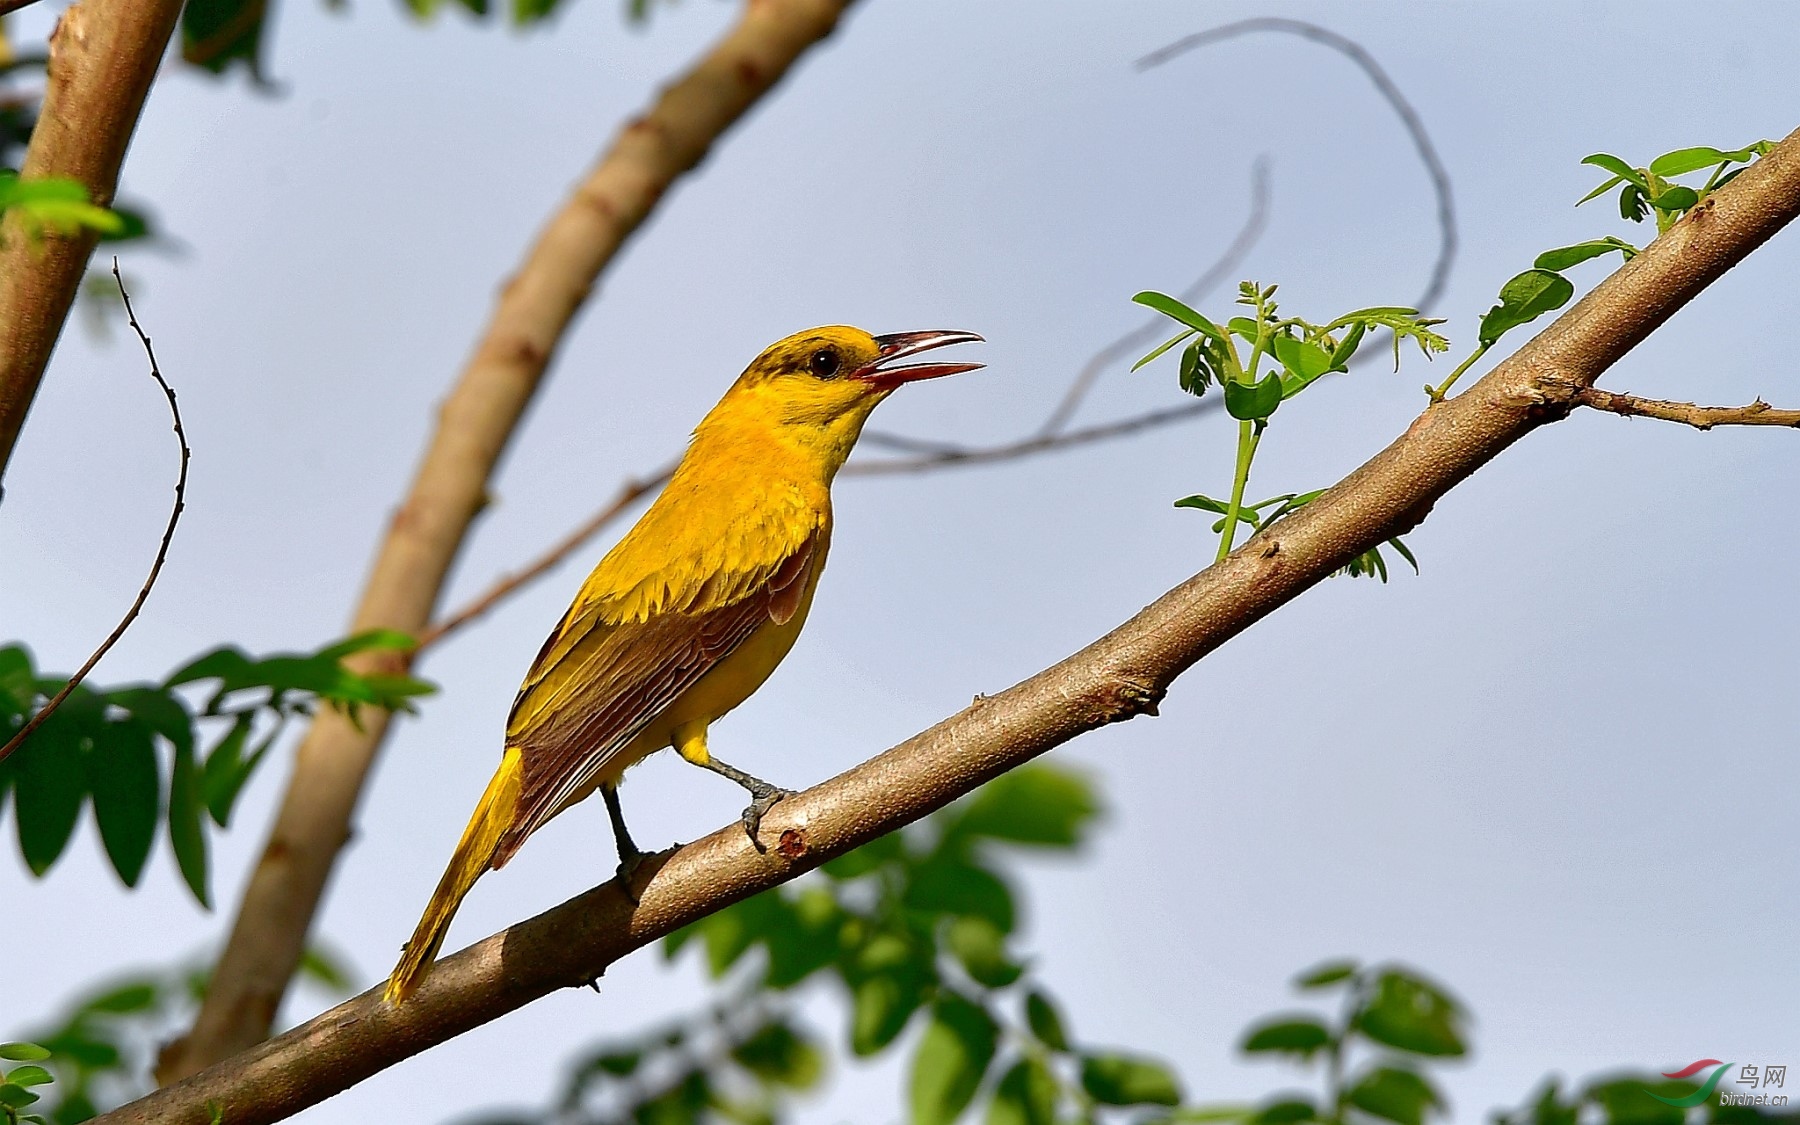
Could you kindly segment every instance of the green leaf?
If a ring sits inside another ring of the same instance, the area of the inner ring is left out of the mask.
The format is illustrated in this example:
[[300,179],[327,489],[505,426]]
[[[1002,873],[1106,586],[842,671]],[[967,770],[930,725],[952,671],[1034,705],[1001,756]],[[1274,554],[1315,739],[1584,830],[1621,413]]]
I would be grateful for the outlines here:
[[1329,370],[1341,372],[1347,371],[1348,363],[1355,353],[1366,332],[1366,324],[1360,321],[1351,325],[1346,333],[1333,350],[1330,356]]
[[1195,335],[1194,331],[1190,329],[1184,331],[1169,339],[1135,362],[1130,370],[1134,372],[1142,368],[1158,358],[1172,348]]
[[967,802],[954,830],[964,834],[1016,843],[1061,848],[1077,847],[1100,810],[1091,782],[1081,774],[1056,766],[1037,764],[1017,768],[983,785]]
[[1617,251],[1628,261],[1638,253],[1637,249],[1629,243],[1615,237],[1608,236],[1546,251],[1539,255],[1533,264],[1535,268],[1548,271],[1560,271],[1593,258]]
[[88,758],[92,804],[104,847],[116,872],[127,887],[136,887],[155,837],[161,806],[160,774],[150,729],[138,721],[108,723],[96,732],[96,742]]
[[994,1056],[998,1034],[996,1023],[983,1008],[952,994],[937,1003],[914,1056],[910,1085],[911,1121],[916,1125],[950,1125],[967,1107],[979,1087]]
[[13,1082],[0,1083],[0,1104],[15,1109],[21,1108],[39,1101],[39,1096]]
[[1649,169],[1653,174],[1664,178],[1677,176],[1703,168],[1727,162],[1733,158],[1744,159],[1709,146],[1699,146],[1665,153],[1650,163]]
[[1670,187],[1654,198],[1653,205],[1659,210],[1666,212],[1686,211],[1697,205],[1699,201],[1698,193],[1692,188],[1680,185]]
[[202,790],[209,814],[219,827],[228,827],[232,809],[242,788],[270,745],[267,740],[247,759],[243,753],[243,747],[254,726],[255,711],[248,711],[239,714],[229,730],[206,756],[202,776]]
[[1177,299],[1158,292],[1144,291],[1133,296],[1132,301],[1150,308],[1202,333],[1221,344],[1226,344],[1226,336],[1212,321]]
[[1648,184],[1642,173],[1619,158],[1606,153],[1597,153],[1584,158],[1580,163],[1598,167],[1611,173],[1623,181],[1630,183],[1647,192]]
[[349,994],[353,989],[353,975],[340,956],[315,944],[307,946],[304,950],[296,970],[297,975],[337,994]]
[[902,901],[910,909],[945,915],[983,917],[1004,932],[1011,932],[1016,920],[1012,894],[1005,882],[989,870],[949,857],[940,857],[918,866],[911,874]]
[[1248,1119],[1247,1125],[1292,1125],[1297,1122],[1311,1121],[1319,1118],[1316,1109],[1310,1100],[1296,1098],[1276,1101],[1263,1107]]
[[1330,1031],[1316,1019],[1308,1016],[1300,1018],[1278,1018],[1253,1027],[1247,1034],[1240,1049],[1246,1053],[1273,1052],[1293,1055],[1305,1060],[1329,1046],[1332,1040]]
[[205,813],[202,797],[202,778],[192,756],[177,750],[174,757],[167,816],[169,838],[180,870],[191,891],[203,907],[209,909],[207,842],[202,822]]
[[1565,304],[1573,295],[1573,286],[1566,278],[1549,270],[1534,269],[1518,274],[1507,282],[1500,291],[1499,302],[1481,318],[1479,340],[1484,345],[1491,345],[1507,332]]
[[35,876],[43,876],[62,854],[74,830],[85,791],[85,777],[78,740],[83,737],[74,720],[60,711],[52,714],[10,758],[17,835],[22,856]]
[[884,973],[860,980],[852,990],[852,1022],[851,1047],[856,1055],[865,1057],[880,1051],[897,1037],[923,1002],[923,987],[914,975],[902,973]]
[[159,991],[156,983],[138,982],[116,987],[81,1004],[81,1011],[85,1013],[103,1013],[113,1015],[132,1014],[147,1011],[155,1007]]
[[1028,1026],[1032,1034],[1046,1047],[1055,1052],[1067,1052],[1070,1048],[1070,1042],[1063,1022],[1053,1002],[1041,991],[1033,990],[1026,996],[1025,1011]]
[[35,1086],[48,1084],[54,1081],[53,1076],[42,1067],[33,1065],[24,1065],[11,1070],[6,1076],[8,1082],[23,1087]]
[[1301,973],[1294,981],[1296,987],[1303,990],[1312,990],[1335,984],[1354,976],[1359,967],[1356,961],[1347,959],[1332,961],[1327,961]]
[[1226,413],[1239,420],[1259,420],[1268,418],[1279,407],[1285,392],[1280,373],[1272,372],[1253,385],[1228,380],[1223,384]]
[[165,682],[166,687],[176,687],[206,679],[218,679],[229,685],[250,681],[249,670],[254,666],[248,655],[233,647],[223,647],[203,654],[171,675]]
[[978,917],[961,917],[952,921],[946,933],[946,945],[972,979],[988,988],[1003,988],[1015,982],[1023,973],[1023,967],[1008,958],[1004,934],[987,919]]
[[181,52],[183,61],[215,74],[224,73],[235,61],[245,65],[253,77],[260,81],[262,77],[260,54],[262,34],[267,13],[267,0],[188,0],[183,9],[181,24]]
[[1403,1051],[1428,1056],[1461,1056],[1466,1050],[1463,1026],[1465,1017],[1462,1008],[1454,998],[1434,984],[1406,971],[1391,969],[1381,973],[1371,994],[1355,1017],[1355,1026],[1368,1038]]
[[1149,1059],[1121,1054],[1102,1054],[1082,1057],[1081,1080],[1083,1089],[1098,1102],[1109,1105],[1138,1105],[1142,1104],[1177,1105],[1182,1098],[1174,1075],[1162,1064]]
[[1578,201],[1576,207],[1605,194],[1615,187],[1624,182],[1623,178],[1615,175],[1592,190]]
[[1416,575],[1420,573],[1418,563],[1414,555],[1400,537],[1397,536],[1386,540],[1386,544],[1391,547],[1398,553],[1412,566]]
[[764,1026],[732,1050],[732,1057],[740,1065],[766,1082],[798,1090],[808,1089],[816,1085],[824,1073],[824,1056],[816,1046],[800,1036],[790,1025],[777,1022]]
[[905,854],[904,833],[894,832],[878,838],[822,866],[821,870],[829,877],[836,880],[850,880],[860,878],[902,860]]
[[51,1052],[38,1044],[28,1042],[9,1042],[0,1044],[0,1060],[27,1062],[35,1062],[50,1058]]
[[419,646],[416,637],[402,631],[390,629],[373,629],[356,634],[321,649],[314,654],[314,658],[337,662],[348,656],[368,651],[384,651],[411,652]]
[[1412,1071],[1391,1067],[1378,1067],[1367,1072],[1349,1090],[1348,1099],[1351,1104],[1372,1115],[1403,1125],[1422,1125],[1428,1110],[1442,1107],[1443,1103],[1436,1090],[1424,1079]]
[[1318,345],[1289,336],[1277,336],[1273,343],[1273,350],[1276,358],[1293,376],[1294,387],[1285,393],[1289,397],[1332,369],[1334,361],[1333,356]]
[[986,1125],[1055,1125],[1059,1087],[1056,1079],[1039,1059],[1028,1057],[1020,1060],[1007,1070],[998,1083],[986,1117]]
[[1231,333],[1235,334],[1253,346],[1259,337],[1260,329],[1258,321],[1247,317],[1234,317],[1229,320],[1227,327]]
[[1206,354],[1210,341],[1203,337],[1196,337],[1182,353],[1179,366],[1178,381],[1182,390],[1196,397],[1202,397],[1213,379],[1213,370]]

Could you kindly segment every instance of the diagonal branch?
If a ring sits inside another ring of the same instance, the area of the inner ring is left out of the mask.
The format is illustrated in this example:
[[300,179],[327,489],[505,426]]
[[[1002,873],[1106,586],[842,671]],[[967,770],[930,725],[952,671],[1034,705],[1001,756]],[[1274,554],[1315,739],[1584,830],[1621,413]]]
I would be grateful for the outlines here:
[[[803,54],[831,33],[850,0],[759,0],[745,5],[739,22],[684,74],[665,87],[647,113],[629,122],[561,209],[552,217],[501,294],[490,322],[442,409],[414,481],[384,537],[354,617],[352,632],[381,627],[416,633],[424,629],[471,523],[487,501],[489,478],[539,384],[562,336],[604,269],[676,182],[702,160],[712,145],[775,85]],[[390,723],[387,712],[369,713],[360,729],[331,711],[320,713],[303,739],[272,833],[254,870],[195,1027],[159,1059],[158,1080],[171,1081],[245,1048],[265,1036],[299,960],[328,876],[345,841],[362,787]]]
[[121,638],[140,613],[163,568],[175,531],[185,506],[185,493],[191,456],[174,391],[160,371],[150,339],[137,320],[115,257],[112,270],[130,326],[137,335],[146,354],[151,375],[167,399],[179,448],[179,468],[174,490],[174,503],[151,568],[128,610],[110,634],[58,692],[45,703],[0,749],[0,761],[4,761],[53,713],[60,707],[105,655]]
[[782,801],[764,821],[769,850],[757,851],[736,824],[675,851],[641,873],[637,906],[614,883],[607,883],[442,961],[411,1002],[391,1007],[375,989],[201,1074],[95,1119],[95,1125],[199,1125],[220,1118],[234,1125],[259,1125],[283,1119],[402,1060],[560,988],[582,985],[628,954],[679,928],[928,814],[1001,773],[1095,728],[1153,711],[1165,690],[1186,668],[1311,587],[1366,548],[1418,524],[1437,500],[1521,438],[1566,414],[1576,395],[1697,294],[1800,213],[1799,129],[1730,185],[1718,192],[1466,392],[1427,408],[1399,438],[1310,505],[1255,535],[1233,554],[1183,583],[1085,649],[823,784]]
[[[82,0],[63,11],[51,36],[47,86],[21,171],[22,179],[66,175],[84,184],[92,202],[104,206],[111,203],[126,149],[182,6],[180,0]],[[21,217],[0,221],[0,477],[5,469],[99,235],[91,229],[68,235],[45,232],[41,241],[28,236]]]
[[1800,410],[1777,409],[1759,398],[1749,405],[1738,407],[1702,406],[1693,403],[1653,399],[1607,391],[1591,387],[1583,387],[1574,392],[1573,404],[1624,415],[1646,417],[1684,424],[1703,430],[1719,425],[1735,425],[1800,427]]

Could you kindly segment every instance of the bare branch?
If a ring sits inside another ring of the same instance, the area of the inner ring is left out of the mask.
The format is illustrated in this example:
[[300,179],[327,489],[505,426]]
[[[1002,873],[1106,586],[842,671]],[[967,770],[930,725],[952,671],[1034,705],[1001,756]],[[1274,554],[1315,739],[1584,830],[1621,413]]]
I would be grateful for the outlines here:
[[430,627],[419,636],[414,656],[488,612],[500,601],[554,568],[629,509],[636,501],[665,484],[676,467],[671,462],[646,478],[626,480],[610,503],[525,568],[498,580],[483,593]]
[[1702,406],[1686,402],[1651,399],[1584,386],[1575,392],[1572,404],[1629,416],[1640,416],[1684,424],[1703,430],[1722,425],[1800,427],[1800,410],[1776,409],[1759,398],[1747,406],[1736,407]]
[[[64,10],[50,39],[50,62],[43,104],[20,172],[23,179],[66,175],[84,184],[93,203],[104,206],[111,203],[126,148],[181,9],[181,0],[82,0]],[[99,236],[92,229],[69,235],[45,232],[40,240],[29,236],[22,216],[10,216],[0,224],[0,477],[5,468]]]
[[1204,400],[1136,415],[1122,420],[1059,433],[1043,434],[1013,442],[977,447],[917,443],[923,451],[911,457],[877,459],[855,458],[840,472],[847,476],[883,475],[1010,460],[1125,436],[1192,418],[1214,408],[1215,400]]
[[[1053,436],[1064,428],[1105,368],[1142,352],[1168,333],[1168,317],[1154,316],[1099,350],[1083,365],[1067,391],[1040,428],[1038,436]],[[1270,197],[1269,159],[1259,155],[1251,166],[1251,209],[1242,227],[1218,259],[1179,296],[1184,303],[1193,305],[1235,273],[1266,230]]]
[[[490,476],[574,315],[583,306],[602,272],[676,181],[698,164],[716,141],[783,77],[803,53],[831,33],[850,0],[759,0],[744,6],[738,23],[684,74],[662,90],[651,109],[622,128],[599,162],[547,224],[501,295],[483,336],[444,405],[414,481],[385,536],[353,619],[353,632],[382,627],[417,633],[426,627],[455,557],[486,498]],[[371,712],[359,728],[334,712],[322,711],[302,742],[273,830],[251,878],[195,1027],[159,1059],[158,1078],[165,1082],[193,1072],[263,1039],[293,974],[328,876],[344,843],[365,778],[389,726],[388,713]],[[356,658],[363,669],[383,658]]]
[[129,323],[145,350],[151,374],[167,398],[180,451],[179,472],[174,488],[175,500],[150,571],[127,612],[110,634],[60,690],[0,748],[0,761],[4,761],[67,699],[104,656],[121,638],[138,616],[159,576],[185,505],[185,494],[191,451],[186,439],[174,391],[160,372],[150,339],[137,321],[115,257],[112,272],[119,289]]
[[1182,672],[1376,543],[1414,527],[1444,494],[1533,430],[1564,416],[1578,392],[1721,275],[1800,213],[1799,131],[1696,209],[1465,393],[1428,407],[1398,439],[1311,504],[1258,533],[1225,559],[1194,576],[1088,647],[837,777],[777,804],[763,824],[773,846],[759,852],[735,823],[644,867],[636,906],[616,884],[607,883],[440,962],[413,1000],[398,1006],[384,1004],[379,987],[197,1076],[95,1119],[95,1125],[205,1125],[212,1103],[231,1125],[259,1125],[283,1119],[425,1049],[560,988],[583,985],[624,956],[718,909],[786,881],[878,836],[915,821],[1004,772],[1092,729],[1153,711],[1166,689]]
[[38,0],[0,0],[0,17],[4,17],[31,5]]
[[1139,70],[1151,69],[1189,51],[1238,36],[1268,31],[1295,35],[1320,44],[1345,56],[1362,70],[1401,120],[1431,181],[1435,197],[1441,247],[1418,308],[1428,312],[1442,295],[1453,265],[1458,241],[1450,177],[1419,115],[1372,55],[1357,42],[1316,24],[1282,17],[1255,17],[1189,35],[1138,60]]

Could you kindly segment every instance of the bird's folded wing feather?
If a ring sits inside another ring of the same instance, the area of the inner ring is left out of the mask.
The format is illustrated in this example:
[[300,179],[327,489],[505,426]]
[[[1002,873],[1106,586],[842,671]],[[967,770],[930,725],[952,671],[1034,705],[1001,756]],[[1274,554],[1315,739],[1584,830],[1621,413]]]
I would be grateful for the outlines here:
[[784,556],[752,573],[713,578],[733,587],[724,603],[704,591],[642,618],[622,616],[618,599],[581,597],[546,642],[515,700],[507,731],[507,744],[521,749],[523,774],[517,814],[501,843],[495,864],[504,863],[523,841],[607,767],[608,762],[668,706],[760,628],[792,618],[810,575],[817,533],[813,531]]

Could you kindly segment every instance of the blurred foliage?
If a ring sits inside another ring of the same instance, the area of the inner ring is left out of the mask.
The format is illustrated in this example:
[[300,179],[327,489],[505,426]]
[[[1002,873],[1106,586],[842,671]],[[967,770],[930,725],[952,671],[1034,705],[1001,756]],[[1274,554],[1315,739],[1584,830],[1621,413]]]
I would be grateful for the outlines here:
[[[164,825],[182,877],[202,905],[208,905],[208,822],[226,828],[239,793],[292,717],[310,714],[320,701],[356,718],[360,706],[407,711],[412,699],[435,689],[408,675],[352,672],[343,661],[358,652],[411,650],[414,640],[403,634],[378,629],[310,653],[253,658],[230,646],[207,652],[158,683],[95,688],[82,683],[0,766],[0,811],[10,791],[20,852],[32,873],[42,877],[66,851],[85,801],[92,807],[103,846],[116,873],[127,886],[137,886],[160,824]],[[0,740],[9,739],[68,679],[39,674],[23,645],[0,646]]]
[[[30,1035],[30,1043],[0,1045],[0,1059],[16,1057],[6,1053],[9,1047],[28,1047],[33,1062],[41,1064],[31,1102],[14,1105],[15,1113],[29,1103],[33,1115],[16,1118],[39,1125],[74,1125],[149,1092],[153,1084],[149,1079],[160,1044],[187,1027],[205,994],[209,960],[197,959],[185,967],[136,974],[97,989],[71,1005],[51,1026]],[[352,975],[337,956],[316,945],[305,951],[298,978],[337,999],[350,993]],[[0,1086],[0,1103],[9,1104],[5,1087]],[[15,1125],[14,1118],[0,1118],[0,1125]]]

